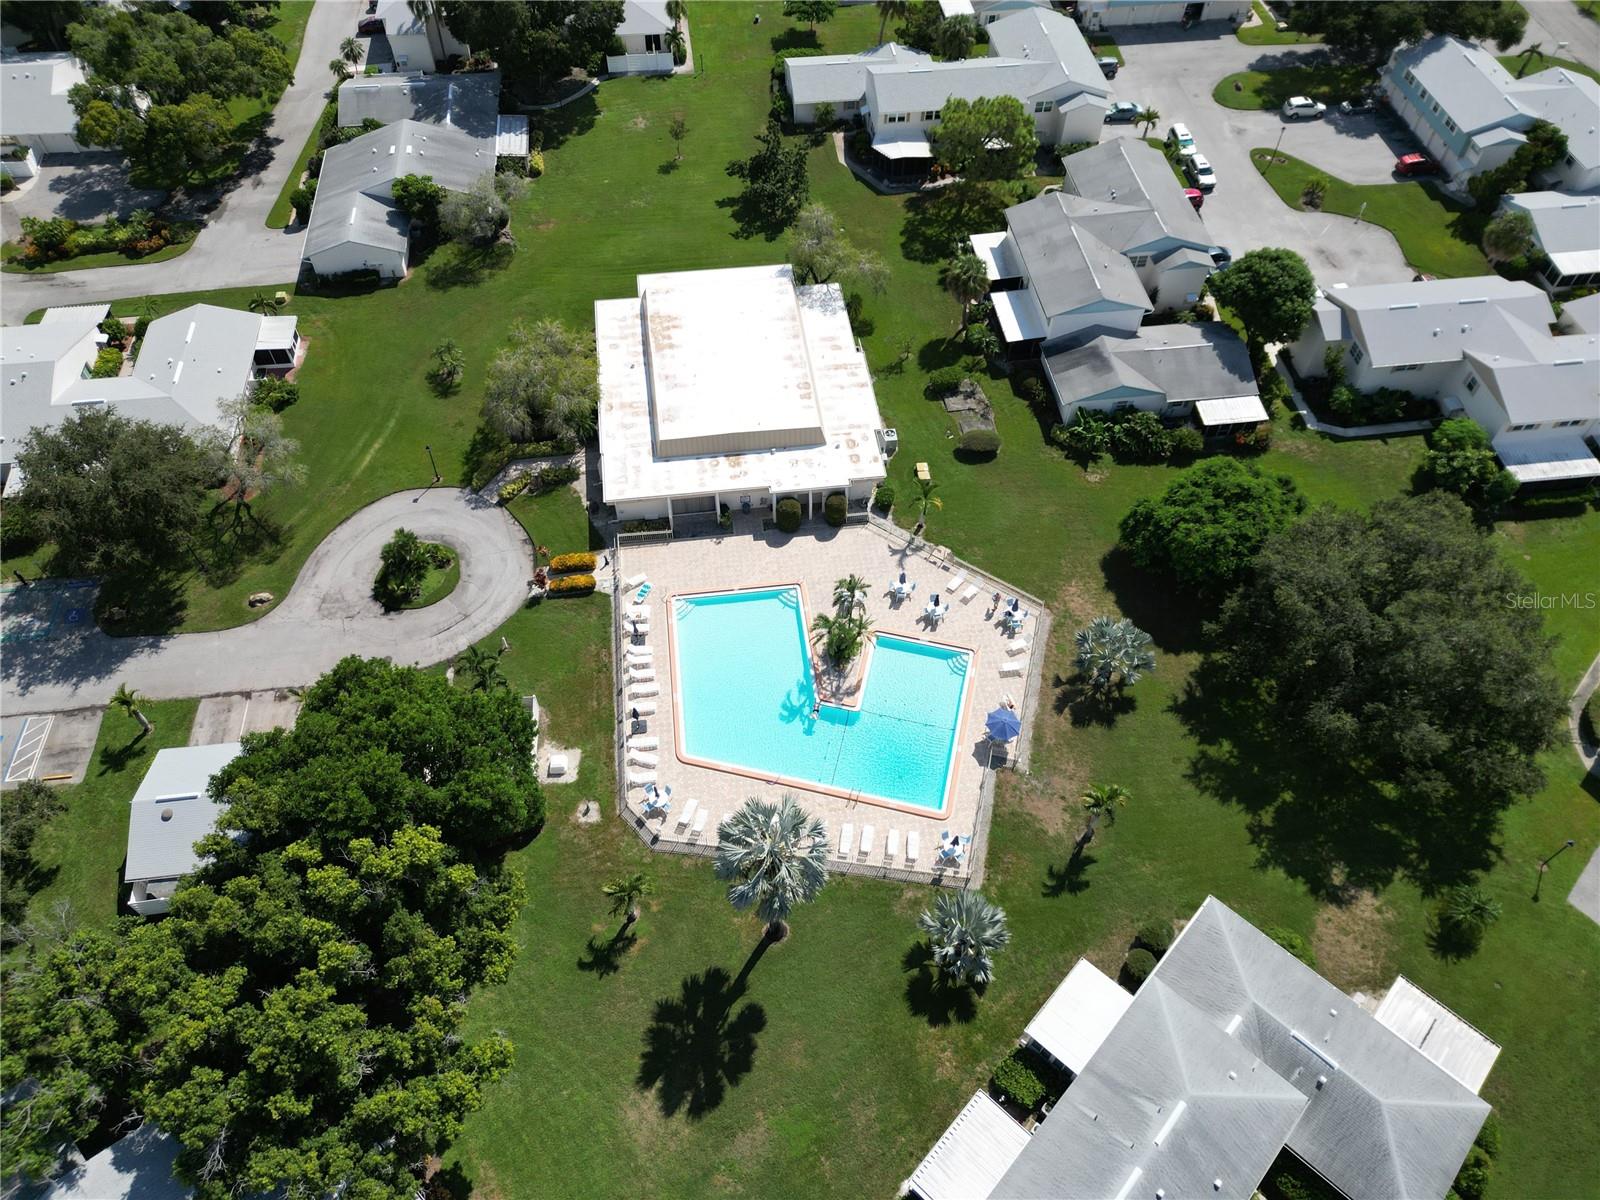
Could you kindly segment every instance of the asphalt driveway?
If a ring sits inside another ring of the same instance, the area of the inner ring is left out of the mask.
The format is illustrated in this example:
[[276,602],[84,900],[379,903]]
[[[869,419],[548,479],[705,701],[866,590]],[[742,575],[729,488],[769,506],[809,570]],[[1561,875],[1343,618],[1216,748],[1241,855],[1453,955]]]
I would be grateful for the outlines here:
[[140,208],[157,209],[166,197],[165,191],[135,188],[129,181],[127,161],[115,152],[48,156],[37,175],[0,204],[0,228],[6,241],[15,241],[20,231],[22,217],[48,219],[61,216],[81,222],[99,221],[112,214],[122,218]]

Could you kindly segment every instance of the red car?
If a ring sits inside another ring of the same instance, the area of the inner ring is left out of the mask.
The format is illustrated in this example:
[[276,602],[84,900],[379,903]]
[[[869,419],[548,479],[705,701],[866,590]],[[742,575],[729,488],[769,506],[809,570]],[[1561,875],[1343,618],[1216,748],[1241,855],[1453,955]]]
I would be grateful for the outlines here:
[[1419,153],[1411,153],[1400,156],[1396,161],[1395,173],[1402,175],[1429,175],[1438,173],[1439,169],[1438,164],[1426,155]]
[[1184,190],[1185,195],[1193,207],[1197,210],[1201,209],[1204,201],[1204,193],[1198,189],[1185,187]]

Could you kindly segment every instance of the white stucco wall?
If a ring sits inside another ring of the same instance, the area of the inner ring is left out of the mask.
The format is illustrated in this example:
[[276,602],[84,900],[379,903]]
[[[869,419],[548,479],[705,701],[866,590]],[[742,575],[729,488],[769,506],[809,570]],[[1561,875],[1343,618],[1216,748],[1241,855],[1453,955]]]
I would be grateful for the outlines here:
[[406,258],[404,254],[352,243],[344,243],[307,257],[317,275],[332,275],[367,269],[377,269],[382,276],[393,278],[403,277],[406,270]]

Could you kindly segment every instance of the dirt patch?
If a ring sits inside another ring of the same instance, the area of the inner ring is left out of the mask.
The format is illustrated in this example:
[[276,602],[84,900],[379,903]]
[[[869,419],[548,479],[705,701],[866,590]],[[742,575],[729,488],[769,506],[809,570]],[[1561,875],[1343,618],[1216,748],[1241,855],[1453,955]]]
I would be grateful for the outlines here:
[[625,1119],[623,1123],[644,1157],[648,1158],[654,1154],[663,1138],[671,1136],[671,1123],[662,1116],[656,1090],[652,1089],[648,1091],[632,1088],[623,1101]]
[[637,131],[641,131],[647,128],[649,123],[645,116],[641,114],[631,119],[628,123],[628,127]]
[[[1075,831],[1080,824],[1076,813],[1069,814],[1066,798],[1078,795],[1083,789],[1086,778],[1071,757],[1051,755],[1051,769],[1046,773],[1037,773],[1026,776],[1007,776],[1003,781],[1003,792],[997,796],[997,802],[1003,804],[1010,810],[1025,813],[1036,821],[1045,835],[1055,837],[1071,829]],[[1052,730],[1051,743],[1065,735]]]
[[1316,954],[1320,973],[1343,990],[1369,990],[1386,986],[1395,974],[1390,964],[1391,928],[1395,914],[1372,892],[1360,892],[1344,905],[1325,905],[1317,914],[1311,941]]
[[1058,630],[1068,627],[1077,628],[1083,626],[1104,607],[1103,591],[1093,596],[1079,581],[1071,580],[1058,591],[1054,605]]
[[1092,484],[1096,484],[1104,482],[1108,478],[1108,473],[1104,471],[1094,470],[1085,470],[1083,476],[1085,482]]
[[508,1194],[502,1190],[494,1173],[486,1165],[476,1164],[476,1174],[472,1177],[471,1194],[473,1200],[506,1200]]
[[758,1111],[753,1120],[745,1123],[742,1131],[733,1140],[728,1148],[729,1155],[736,1161],[747,1163],[759,1161],[765,1157],[770,1139],[764,1113]]

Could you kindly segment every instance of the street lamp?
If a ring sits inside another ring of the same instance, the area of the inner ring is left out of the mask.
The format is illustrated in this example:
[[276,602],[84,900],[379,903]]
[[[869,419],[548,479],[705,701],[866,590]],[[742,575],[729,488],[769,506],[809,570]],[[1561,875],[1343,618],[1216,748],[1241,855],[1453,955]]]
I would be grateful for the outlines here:
[[441,482],[441,476],[437,469],[431,449],[431,445],[424,445],[429,459],[433,475],[433,483],[437,484]]
[[1564,844],[1539,864],[1536,879],[1536,888],[1532,898],[1534,902],[1540,901],[1540,891],[1544,876],[1548,870],[1550,862],[1561,853],[1575,845],[1574,839],[1567,839]]

